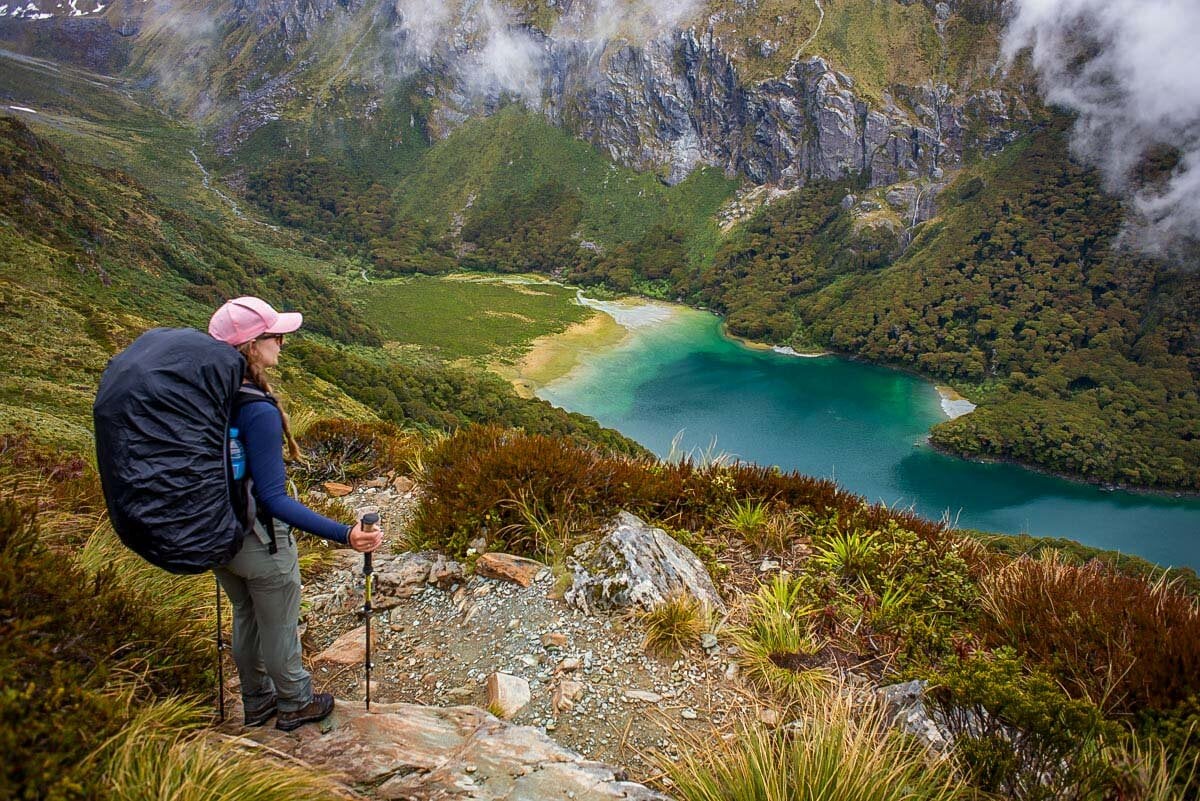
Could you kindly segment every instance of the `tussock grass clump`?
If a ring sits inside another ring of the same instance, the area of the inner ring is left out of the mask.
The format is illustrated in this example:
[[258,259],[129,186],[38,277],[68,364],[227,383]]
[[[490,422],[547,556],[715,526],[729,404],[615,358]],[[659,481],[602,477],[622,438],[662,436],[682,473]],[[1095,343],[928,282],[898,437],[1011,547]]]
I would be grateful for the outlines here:
[[681,654],[696,643],[701,634],[709,629],[708,614],[703,604],[692,595],[681,593],[671,597],[651,610],[638,613],[638,619],[645,629],[642,646],[646,652],[663,657],[674,657]]
[[817,655],[824,647],[812,635],[812,617],[817,610],[805,601],[809,594],[802,578],[795,578],[786,572],[778,574],[750,597],[746,622],[732,630],[733,639],[741,651],[739,661],[749,682],[778,696],[785,701],[799,701],[825,685],[830,679],[830,673],[819,666]]
[[1107,757],[1117,772],[1113,780],[1113,797],[1137,799],[1141,801],[1178,801],[1182,798],[1195,798],[1200,792],[1200,748],[1173,750],[1154,739],[1128,738],[1109,748]]
[[157,801],[168,798],[178,801],[321,801],[325,799],[353,797],[333,780],[310,767],[283,762],[263,752],[249,749],[241,741],[202,731],[203,711],[194,704],[172,697],[141,708],[131,721],[91,757],[102,769],[101,785],[106,798],[116,801]]
[[556,517],[543,508],[537,499],[523,493],[519,497],[504,502],[503,507],[516,511],[520,518],[519,522],[508,524],[499,531],[499,538],[505,542],[507,547],[522,553],[529,553],[558,565],[565,564],[569,551],[576,539],[575,526],[563,513]]
[[985,578],[981,586],[984,615],[982,632],[988,644],[1015,646],[1026,660],[1046,668],[1075,696],[1096,699],[1108,713],[1127,713],[1142,710],[1166,710],[1175,707],[1200,688],[1200,609],[1195,598],[1165,580],[1154,583],[1116,573],[1097,562],[1077,567],[1050,553],[1038,559],[1023,557]]
[[947,761],[933,758],[915,741],[889,727],[886,716],[877,704],[854,699],[839,690],[820,693],[798,708],[799,715],[794,725],[773,731],[748,720],[741,723],[731,738],[715,732],[709,738],[688,743],[679,759],[660,759],[661,767],[672,782],[671,794],[685,801],[948,801],[969,797]]
[[818,548],[816,559],[819,564],[844,577],[850,578],[868,576],[876,567],[880,556],[880,548],[875,539],[875,533],[867,531],[853,531],[833,535],[827,539],[824,545]]
[[80,546],[87,532],[97,524],[104,513],[105,505],[97,472],[91,462],[79,455],[39,442],[27,431],[0,433],[0,492],[15,497],[25,498],[36,505],[39,516],[44,520],[53,519],[55,523],[49,532],[56,544],[71,548]]
[[199,575],[174,575],[154,566],[142,559],[122,544],[110,525],[105,523],[90,535],[84,547],[76,557],[80,567],[91,576],[99,576],[107,571],[113,575],[115,583],[144,598],[149,613],[164,616],[173,623],[173,637],[177,644],[186,644],[198,654],[211,647],[215,621],[215,589],[213,576],[207,572]]

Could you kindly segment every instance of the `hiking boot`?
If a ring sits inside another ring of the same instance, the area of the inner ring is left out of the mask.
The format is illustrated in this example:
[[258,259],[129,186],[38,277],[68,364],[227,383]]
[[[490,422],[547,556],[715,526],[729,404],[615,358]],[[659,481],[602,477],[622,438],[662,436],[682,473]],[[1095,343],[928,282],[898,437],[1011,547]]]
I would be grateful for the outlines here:
[[264,702],[254,708],[244,707],[244,725],[248,727],[256,727],[264,725],[276,712],[277,695],[273,694]]
[[334,697],[328,693],[316,693],[307,705],[295,711],[277,713],[276,728],[283,731],[292,731],[307,723],[321,721],[331,713],[334,707]]

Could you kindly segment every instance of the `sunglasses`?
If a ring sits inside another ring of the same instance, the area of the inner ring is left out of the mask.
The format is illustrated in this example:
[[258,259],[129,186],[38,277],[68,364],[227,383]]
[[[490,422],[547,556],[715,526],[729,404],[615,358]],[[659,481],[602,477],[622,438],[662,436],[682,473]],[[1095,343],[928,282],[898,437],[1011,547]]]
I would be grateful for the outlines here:
[[265,334],[256,338],[260,341],[267,340],[274,340],[281,344],[284,342],[285,335],[280,333],[278,334]]

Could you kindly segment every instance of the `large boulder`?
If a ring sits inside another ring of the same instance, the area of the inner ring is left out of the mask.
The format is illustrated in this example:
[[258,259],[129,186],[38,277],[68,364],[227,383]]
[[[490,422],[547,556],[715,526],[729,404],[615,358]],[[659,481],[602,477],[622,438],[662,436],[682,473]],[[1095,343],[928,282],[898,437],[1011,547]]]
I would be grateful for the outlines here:
[[555,743],[538,729],[511,725],[476,707],[439,708],[407,704],[374,704],[368,713],[361,704],[339,701],[332,716],[320,725],[308,725],[288,734],[266,727],[239,731],[242,735],[292,755],[317,768],[332,770],[350,785],[372,788],[372,798],[417,801],[452,798],[461,801],[557,801],[568,798],[584,801],[623,799],[630,801],[669,801],[668,797],[626,779],[622,770],[590,760]]
[[620,512],[600,542],[581,545],[575,551],[572,586],[564,595],[566,602],[589,613],[595,610],[614,609],[635,605],[650,611],[673,595],[687,594],[695,597],[711,611],[724,614],[726,607],[703,564],[695,554],[659,528],[649,526],[639,518],[627,512]]

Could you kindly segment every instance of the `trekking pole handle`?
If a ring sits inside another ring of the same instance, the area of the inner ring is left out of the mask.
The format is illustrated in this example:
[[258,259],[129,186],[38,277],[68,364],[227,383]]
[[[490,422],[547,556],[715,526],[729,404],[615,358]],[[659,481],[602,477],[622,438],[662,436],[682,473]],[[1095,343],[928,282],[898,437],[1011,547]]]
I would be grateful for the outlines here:
[[[370,512],[363,515],[360,520],[363,532],[373,532],[380,521],[380,517],[378,513]],[[368,552],[364,554],[364,573],[369,575],[372,571],[372,554]]]

